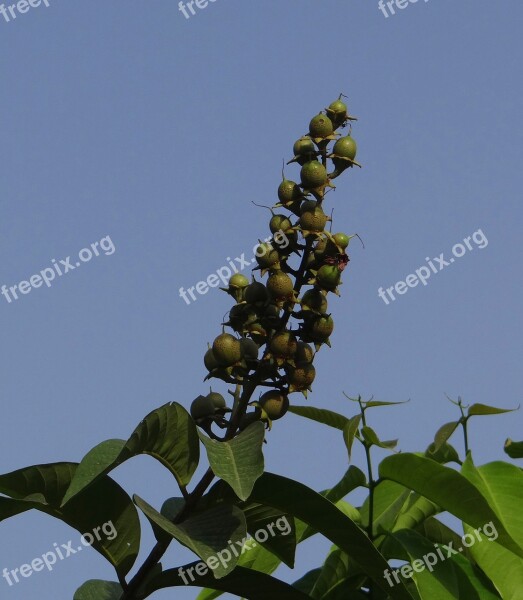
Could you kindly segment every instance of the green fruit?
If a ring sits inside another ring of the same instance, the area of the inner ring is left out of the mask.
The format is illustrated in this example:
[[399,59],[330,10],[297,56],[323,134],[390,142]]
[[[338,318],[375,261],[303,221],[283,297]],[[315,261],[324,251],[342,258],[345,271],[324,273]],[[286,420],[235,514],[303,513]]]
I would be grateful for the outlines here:
[[294,155],[296,156],[300,155],[315,154],[316,150],[315,146],[311,138],[307,136],[302,137],[294,143],[293,150]]
[[333,123],[336,128],[343,124],[347,120],[348,116],[348,109],[346,104],[342,101],[340,95],[340,98],[331,103],[326,110],[327,115],[331,119]]
[[280,258],[278,252],[274,249],[270,243],[262,243],[256,247],[255,254],[256,260],[259,266],[263,268],[271,268],[279,262]]
[[289,358],[293,356],[297,349],[297,342],[296,337],[292,332],[282,331],[282,332],[275,333],[270,342],[269,347],[274,356],[280,358]]
[[297,162],[301,165],[308,161],[313,160],[316,156],[316,148],[311,138],[306,135],[295,142],[293,148],[294,158],[291,162]]
[[308,324],[307,328],[307,332],[309,335],[311,340],[316,343],[323,343],[327,341],[332,333],[334,328],[334,322],[331,316],[322,315],[315,319],[312,323]]
[[314,351],[309,344],[304,342],[300,341],[297,346],[297,350],[295,356],[296,365],[311,364],[314,358]]
[[318,233],[324,230],[326,224],[328,219],[320,205],[315,202],[310,201],[305,203],[302,207],[299,223],[302,229],[302,230],[314,232]]
[[307,189],[313,189],[318,188],[326,184],[328,180],[327,172],[324,166],[319,161],[313,160],[304,164],[301,169],[301,181],[303,186]]
[[320,266],[320,268],[317,273],[316,278],[317,285],[323,289],[328,291],[332,291],[336,289],[339,284],[341,280],[341,273],[336,265],[327,265]]
[[222,394],[215,392],[211,391],[206,397],[211,400],[214,407],[215,412],[218,411],[222,411],[227,408],[225,399]]
[[240,341],[232,335],[227,333],[223,333],[214,340],[212,347],[213,353],[220,366],[226,367],[234,365],[241,360],[241,350]]
[[334,129],[333,124],[330,118],[326,115],[319,113],[310,121],[309,128],[309,133],[311,137],[315,139],[320,138],[325,138],[333,134]]
[[212,417],[215,412],[215,407],[212,399],[207,396],[199,395],[192,403],[190,409],[190,413],[193,419],[198,420]]
[[288,299],[293,296],[294,286],[292,280],[285,272],[278,270],[271,274],[267,281],[267,289],[270,295],[274,299]]
[[249,284],[249,280],[245,276],[240,273],[234,273],[229,280],[228,284],[230,288],[234,288],[241,289],[247,287]]
[[271,390],[264,393],[260,398],[259,402],[269,419],[273,421],[280,419],[287,413],[289,406],[289,400],[287,395],[277,390]]
[[315,368],[312,364],[301,364],[294,367],[289,365],[286,369],[287,380],[293,389],[297,391],[302,391],[308,389],[314,381],[316,373]]
[[245,301],[249,304],[263,303],[269,299],[269,294],[267,289],[263,283],[254,281],[245,289],[244,296]]
[[212,348],[209,348],[206,352],[204,356],[204,364],[208,371],[210,372],[219,367],[220,366],[214,355]]
[[301,303],[302,309],[307,310],[311,310],[320,313],[326,313],[328,306],[328,302],[326,296],[317,288],[313,288],[306,291],[301,299]]
[[347,234],[343,233],[337,233],[333,235],[333,238],[337,246],[343,250],[345,250],[348,246],[350,241],[350,237]]
[[284,179],[280,184],[278,188],[278,197],[281,203],[285,205],[293,202],[294,201],[298,200],[302,197],[302,193],[300,189],[297,184],[293,181]]
[[269,227],[272,234],[274,234],[280,231],[285,232],[291,228],[292,224],[289,218],[284,215],[278,214],[274,214],[269,223]]
[[350,136],[346,136],[337,140],[333,147],[332,154],[334,156],[337,158],[348,159],[351,161],[355,159],[357,152],[357,145],[354,139]]

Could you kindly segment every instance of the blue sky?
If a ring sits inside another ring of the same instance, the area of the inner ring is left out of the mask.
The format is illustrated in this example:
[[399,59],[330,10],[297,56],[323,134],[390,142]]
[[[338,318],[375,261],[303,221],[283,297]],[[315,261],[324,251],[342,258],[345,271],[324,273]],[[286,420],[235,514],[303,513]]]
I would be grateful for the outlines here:
[[[273,204],[283,158],[290,159],[293,141],[306,132],[309,119],[344,91],[357,122],[353,130],[363,167],[341,178],[327,205],[334,210],[334,229],[360,234],[366,247],[353,242],[340,298],[330,302],[336,325],[331,349],[321,349],[311,404],[354,414],[342,393],[395,401],[411,398],[410,404],[371,413],[371,423],[384,438],[399,438],[403,451],[424,450],[440,425],[456,416],[445,396],[507,407],[518,406],[521,396],[521,164],[521,4],[478,0],[417,2],[385,19],[375,0],[217,1],[187,20],[172,1],[112,3],[51,1],[8,22],[0,17],[1,129],[2,133],[0,251],[0,284],[13,285],[109,235],[115,250],[10,303],[0,295],[0,323],[4,338],[0,387],[5,416],[0,422],[3,473],[31,464],[80,459],[93,446],[107,438],[126,438],[145,414],[170,400],[186,405],[206,388],[202,358],[231,302],[215,289],[187,307],[177,292],[193,285],[268,235],[268,212],[250,203]],[[341,436],[291,415],[273,427],[266,450],[266,469],[296,478],[319,490],[335,483],[348,465]],[[0,568],[16,568],[77,535],[68,527],[36,512],[1,523]],[[70,598],[85,578],[113,578],[112,569],[92,550],[58,565],[53,573],[38,573],[10,588],[0,580],[3,600]],[[451,248],[481,228],[489,244],[470,252],[387,306],[378,296],[378,288],[393,286],[433,257],[450,256]],[[504,438],[523,439],[523,416],[520,412],[472,423],[471,442],[476,463],[502,459]],[[141,458],[118,469],[115,479],[156,506],[176,491],[169,475],[150,459]],[[291,582],[319,563],[328,543],[313,540],[298,551],[298,569],[280,571]],[[168,554],[168,565],[182,564],[190,554],[174,547]],[[196,590],[179,590],[179,599],[195,598]],[[153,541],[144,522],[146,550]]]

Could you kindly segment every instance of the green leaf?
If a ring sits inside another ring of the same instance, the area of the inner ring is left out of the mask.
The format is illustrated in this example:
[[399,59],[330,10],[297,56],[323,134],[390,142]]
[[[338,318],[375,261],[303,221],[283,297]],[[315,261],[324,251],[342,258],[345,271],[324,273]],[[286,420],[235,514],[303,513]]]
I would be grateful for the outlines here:
[[[392,536],[403,548],[410,564],[404,571],[405,577],[412,577],[419,591],[422,598],[444,600],[492,600],[496,598],[482,583],[465,557],[455,554],[448,556],[449,552],[443,548],[437,550],[431,542],[412,530],[396,531]],[[388,577],[394,582],[396,578],[392,575]],[[459,552],[458,548],[452,549]]]
[[123,592],[123,590],[119,583],[100,580],[89,580],[82,585],[74,594],[73,600],[119,600]]
[[134,499],[136,504],[151,522],[197,554],[205,563],[214,563],[213,573],[216,578],[222,578],[234,569],[238,561],[238,556],[246,537],[246,523],[244,513],[236,506],[226,504],[208,510],[184,521],[180,524],[176,525],[172,523],[160,513],[135,494]]
[[247,521],[247,531],[252,537],[260,539],[262,530],[268,534],[267,540],[263,542],[257,541],[254,547],[260,544],[277,557],[289,567],[294,569],[296,546],[296,530],[294,518],[290,515],[284,513],[271,507],[253,503],[249,503],[242,507]]
[[178,403],[169,403],[151,412],[138,426],[127,441],[113,439],[101,443],[90,451],[81,462],[63,500],[64,505],[73,497],[95,481],[131,458],[143,454],[149,455],[161,462],[175,477],[179,484],[184,486],[189,483],[199,461],[199,445],[196,427],[188,412]]
[[477,416],[494,415],[512,412],[516,411],[520,408],[514,409],[506,409],[498,408],[478,403],[471,405],[468,409],[467,414],[470,418],[470,416]]
[[501,543],[519,555],[523,556],[523,550],[517,542],[512,538],[489,505],[488,501],[477,488],[466,477],[450,468],[439,464],[427,458],[413,454],[404,453],[387,457],[380,463],[379,470],[381,478],[393,480],[417,492],[470,525],[474,527],[479,527],[492,520],[499,533]]
[[317,568],[308,572],[302,577],[298,580],[293,583],[293,587],[301,591],[306,594],[310,595],[315,583],[322,572],[322,568]]
[[[410,492],[407,488],[392,481],[384,480],[377,485],[374,490],[373,533],[376,536],[391,530],[400,511],[409,497]],[[363,526],[367,529],[369,520],[369,496],[367,496],[363,505],[360,510]]]
[[395,522],[393,527],[393,531],[397,531],[403,529],[414,529],[429,518],[440,512],[439,506],[426,498],[417,494],[411,494],[407,500],[406,505],[402,509]]
[[505,453],[510,457],[514,459],[523,458],[523,442],[513,442],[510,438],[505,441],[504,449]]
[[365,407],[365,408],[369,408],[387,406],[394,406],[404,404],[409,402],[409,400],[405,401],[396,402],[374,401],[370,400],[372,401],[365,402],[363,403]]
[[339,583],[347,578],[351,575],[351,562],[347,554],[342,551],[338,548],[334,546],[329,553],[318,577],[312,589],[308,594],[315,599],[321,599],[334,589]]
[[248,427],[231,441],[223,442],[212,440],[199,431],[198,433],[206,448],[209,462],[214,473],[229,484],[240,499],[245,500],[249,497],[256,481],[262,474],[264,470],[264,461],[262,447],[265,435],[265,428],[262,422],[256,422]]
[[382,448],[387,449],[392,449],[397,446],[398,440],[381,441],[375,431],[371,427],[363,426],[361,432],[363,437],[368,444]]
[[[237,565],[269,574],[273,573],[282,562],[279,558],[260,545],[241,555]],[[364,473],[358,468],[354,466],[350,466],[342,479],[331,489],[320,493],[332,502],[336,503],[346,496],[350,492],[360,486],[365,485],[366,481]],[[296,534],[297,543],[301,543],[317,533],[313,528],[309,527],[301,521],[296,519]],[[214,590],[202,590],[197,599],[198,600],[213,600],[221,595],[222,592],[218,592]]]
[[[523,471],[515,465],[499,461],[490,463],[479,467],[474,466],[470,453],[462,468],[462,473],[483,495],[506,530],[517,543],[519,547],[523,547],[523,516],[521,500],[523,496]],[[500,541],[502,536],[500,532]]]
[[[493,583],[501,595],[504,600],[520,600],[523,587],[523,560],[505,548],[500,545],[495,541],[489,542],[485,540],[480,543],[475,543],[469,550],[477,564],[486,575]],[[464,524],[464,532],[475,538],[474,529]]]
[[[65,506],[61,506],[64,493],[68,488],[78,466],[74,463],[56,463],[44,465],[35,465],[0,476],[0,492],[12,498],[1,498],[0,507],[0,520],[31,509],[35,509],[62,520],[82,534],[90,534],[94,538],[92,547],[110,561],[120,575],[128,573],[134,563],[139,550],[140,540],[140,525],[137,511],[128,495],[117,483],[107,476],[98,479],[95,485],[81,493]],[[104,534],[103,525],[108,529],[108,534]]]
[[[461,536],[453,530],[434,517],[430,517],[425,520],[416,527],[416,531],[432,542],[441,545],[448,545],[451,541],[455,548],[461,546]],[[464,550],[464,553],[467,554],[468,550]]]
[[460,461],[459,455],[455,448],[449,443],[445,442],[441,445],[436,452],[436,445],[433,441],[429,446],[425,452],[425,456],[439,463],[444,464],[452,462],[456,462],[457,464],[461,464],[461,459]]
[[339,430],[343,431],[346,426],[349,422],[348,418],[335,412],[329,410],[306,406],[299,406],[291,405],[289,408],[289,412],[318,422]]
[[286,478],[269,473],[265,473],[256,483],[251,496],[251,500],[267,505],[271,505],[278,509],[292,514],[326,537],[344,551],[359,565],[361,569],[376,581],[377,585],[383,588],[392,598],[405,599],[411,597],[403,586],[399,586],[390,591],[384,582],[382,575],[388,564],[363,531],[328,500],[302,484]]
[[437,453],[447,442],[460,424],[459,420],[454,422],[450,422],[445,424],[436,432],[434,440],[433,453]]
[[359,487],[364,487],[366,484],[366,476],[357,466],[350,466],[341,480],[333,488],[320,493],[332,502],[335,503],[342,499],[351,492]]
[[349,461],[351,460],[351,455],[353,443],[361,421],[361,415],[357,415],[349,419],[348,423],[344,426],[343,432],[344,440],[348,451]]
[[[170,569],[151,579],[146,587],[146,593],[149,595],[158,590],[171,587],[193,586],[198,587],[204,586],[220,592],[227,592],[233,595],[250,600],[293,600],[310,600],[310,597],[290,585],[263,573],[238,566],[224,578],[216,579],[210,574],[200,575],[196,573],[195,569],[198,563],[192,563],[176,569]],[[200,593],[199,600],[208,599],[215,597],[208,594],[203,597]]]

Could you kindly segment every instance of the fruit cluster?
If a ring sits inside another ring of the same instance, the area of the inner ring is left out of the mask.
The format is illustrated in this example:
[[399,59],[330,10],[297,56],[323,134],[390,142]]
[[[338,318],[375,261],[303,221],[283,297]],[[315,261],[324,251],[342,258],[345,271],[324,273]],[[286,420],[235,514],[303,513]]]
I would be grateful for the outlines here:
[[[236,420],[240,431],[256,420],[264,420],[268,425],[285,415],[289,406],[289,393],[300,392],[306,396],[315,378],[314,356],[323,344],[330,345],[329,339],[335,324],[328,310],[328,293],[339,294],[342,272],[350,260],[346,252],[351,236],[341,232],[333,234],[325,229],[330,219],[324,211],[323,204],[327,191],[336,187],[331,182],[349,168],[360,165],[355,161],[357,146],[350,134],[344,136],[336,131],[354,120],[341,96],[326,109],[311,119],[308,133],[296,141],[293,148],[294,157],[286,164],[296,163],[301,167],[300,183],[284,178],[277,189],[278,201],[271,210],[269,228],[274,237],[268,242],[259,244],[256,254],[261,281],[236,273],[230,279],[225,290],[234,301],[223,330],[209,347],[203,360],[208,373],[206,379],[217,378],[237,386],[264,386],[272,388],[251,404],[255,410],[246,414],[247,407],[236,401],[233,411],[241,411]],[[212,392],[207,396],[199,396],[193,403],[191,411],[195,419],[210,435],[212,422],[223,428],[227,427],[225,400]],[[299,257],[296,268],[290,264],[294,254]],[[275,213],[274,209],[284,209],[288,214]],[[230,328],[234,333],[225,332],[225,327]],[[302,293],[303,286],[310,286]]]

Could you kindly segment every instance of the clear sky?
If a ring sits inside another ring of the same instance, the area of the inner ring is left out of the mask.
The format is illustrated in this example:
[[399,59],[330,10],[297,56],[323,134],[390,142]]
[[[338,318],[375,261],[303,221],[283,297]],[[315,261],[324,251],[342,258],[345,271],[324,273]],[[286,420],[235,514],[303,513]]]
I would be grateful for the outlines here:
[[[440,425],[455,418],[455,409],[444,396],[514,408],[521,401],[521,188],[521,34],[523,15],[522,3],[476,0],[416,2],[386,18],[373,0],[218,0],[186,20],[174,0],[99,2],[53,0],[7,21],[0,16],[1,163],[0,284],[11,286],[108,236],[116,249],[9,303],[0,295],[0,325],[3,336],[0,387],[4,415],[0,423],[1,473],[37,463],[79,459],[104,438],[126,438],[145,414],[170,400],[186,405],[207,388],[202,358],[231,302],[215,289],[188,305],[178,296],[179,287],[191,287],[267,235],[268,212],[250,203],[273,204],[283,158],[290,159],[293,141],[306,132],[309,119],[344,91],[352,113],[360,117],[353,130],[363,168],[343,177],[326,205],[335,208],[335,230],[359,233],[366,244],[353,243],[340,298],[330,302],[336,326],[331,349],[323,348],[316,362],[318,374],[309,403],[353,415],[353,409],[341,393],[395,401],[413,399],[408,405],[371,413],[371,423],[384,438],[398,437],[404,451],[424,450]],[[291,416],[275,424],[265,448],[267,469],[296,478],[319,490],[334,484],[348,467],[345,447],[337,433]],[[92,550],[10,587],[0,579],[0,599],[12,600],[69,598],[86,578],[113,578],[112,569]],[[0,524],[0,568],[15,568],[76,536],[76,531],[35,511]],[[523,439],[523,412],[472,422],[471,443],[477,463],[503,459],[504,438]],[[177,491],[170,476],[150,458],[139,458],[113,473],[118,481],[156,506]],[[473,250],[387,305],[378,295],[378,287],[391,287],[443,252],[448,260],[453,246],[480,229],[489,243],[482,249],[469,240]],[[298,569],[280,574],[290,582],[320,563],[328,543],[312,541],[298,551]],[[168,565],[182,564],[190,555],[178,547],[169,552]],[[196,589],[177,591],[180,600],[196,597]],[[153,540],[144,522],[145,550]]]

